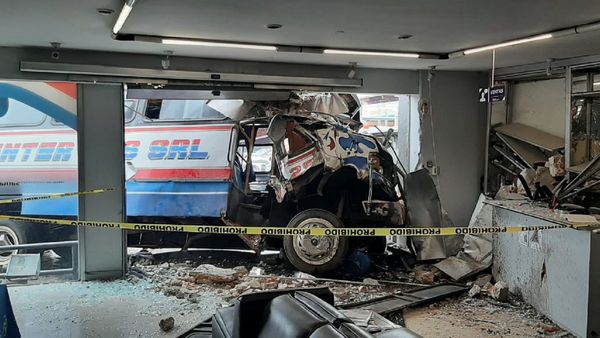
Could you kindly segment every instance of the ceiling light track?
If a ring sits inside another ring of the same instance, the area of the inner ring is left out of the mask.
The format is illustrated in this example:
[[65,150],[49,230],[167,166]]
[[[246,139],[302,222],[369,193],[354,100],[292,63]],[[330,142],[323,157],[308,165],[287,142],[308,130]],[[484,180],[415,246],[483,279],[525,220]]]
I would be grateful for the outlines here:
[[161,80],[186,81],[208,81],[216,83],[240,83],[270,85],[305,86],[311,86],[345,88],[359,88],[363,86],[362,79],[334,78],[329,78],[298,76],[290,76],[259,74],[210,72],[200,71],[142,68],[114,66],[91,64],[78,64],[50,62],[20,61],[20,71],[25,72],[60,74],[66,74],[70,76],[94,76],[119,78],[153,79],[146,82],[152,82],[156,79]]
[[527,37],[506,41],[501,43],[466,49],[451,53],[447,56],[450,58],[458,57],[501,48],[529,43],[571,35],[584,33],[592,31],[600,30],[600,21],[596,21],[591,23],[575,26]]
[[351,55],[360,56],[377,56],[386,57],[436,59],[445,59],[447,55],[430,53],[418,53],[398,51],[381,50],[343,49],[307,46],[276,45],[231,41],[170,37],[134,34],[117,34],[112,37],[116,40],[127,41],[133,41],[157,43],[168,45],[193,46],[198,46],[224,48],[229,48],[248,49],[286,53],[325,54]]

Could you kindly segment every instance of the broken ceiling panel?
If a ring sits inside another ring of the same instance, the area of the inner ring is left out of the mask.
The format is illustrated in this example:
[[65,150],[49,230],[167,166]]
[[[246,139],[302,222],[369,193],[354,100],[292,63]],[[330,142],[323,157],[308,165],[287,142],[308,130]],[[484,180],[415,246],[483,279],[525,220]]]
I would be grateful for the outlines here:
[[495,145],[492,147],[500,154],[519,169],[519,171],[525,170],[525,166],[518,161],[510,152],[505,149]]
[[532,145],[548,151],[556,151],[564,148],[565,144],[564,138],[558,137],[541,130],[525,125],[518,123],[513,123],[494,128],[498,133],[509,136]]
[[547,162],[547,156],[538,148],[527,143],[505,135],[498,133],[497,135],[499,139],[503,142],[522,160],[531,168],[533,169],[535,163],[543,162]]
[[[571,166],[567,169],[568,171],[576,174],[580,174],[590,163],[591,162],[586,162],[578,165],[572,166]],[[595,178],[600,179],[600,174],[598,173],[597,173],[592,176]]]

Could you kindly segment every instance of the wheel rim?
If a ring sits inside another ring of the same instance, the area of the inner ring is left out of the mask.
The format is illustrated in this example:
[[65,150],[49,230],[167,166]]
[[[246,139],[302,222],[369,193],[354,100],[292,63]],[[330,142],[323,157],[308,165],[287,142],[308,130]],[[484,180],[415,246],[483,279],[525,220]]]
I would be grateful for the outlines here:
[[[292,240],[293,242],[293,249],[300,259],[306,263],[313,265],[321,265],[330,261],[335,255],[339,246],[339,236],[323,236],[301,235],[294,235]],[[309,218],[300,223],[297,228],[334,228],[333,224],[324,219],[318,218]]]
[[[12,245],[16,245],[20,244],[18,237],[14,231],[10,228],[5,226],[0,226],[0,247]],[[3,264],[7,263],[11,255],[16,254],[18,250],[14,250],[12,251],[8,251],[0,252],[0,264]]]

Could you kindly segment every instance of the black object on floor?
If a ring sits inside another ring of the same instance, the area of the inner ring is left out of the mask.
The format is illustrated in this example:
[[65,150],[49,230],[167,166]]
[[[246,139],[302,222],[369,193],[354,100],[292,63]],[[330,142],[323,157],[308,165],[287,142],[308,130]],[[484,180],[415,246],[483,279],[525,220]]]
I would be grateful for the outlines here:
[[365,301],[357,302],[343,305],[341,308],[346,309],[359,309],[370,310],[382,315],[393,313],[406,308],[433,302],[450,296],[459,294],[467,291],[469,287],[463,285],[450,283],[443,283],[436,285],[418,288],[405,292],[401,292],[391,295],[376,298]]
[[421,337],[404,327],[386,331],[374,336],[356,325],[347,317],[333,306],[333,295],[328,288],[310,288],[308,289],[297,289],[275,290],[244,295],[232,306],[225,308],[218,309],[211,319],[206,320],[191,330],[180,336],[180,338],[268,338],[272,337],[283,338],[410,338]]
[[15,319],[8,292],[6,285],[0,285],[0,320],[2,320],[2,326],[0,329],[0,338],[20,338],[21,336],[18,326]]

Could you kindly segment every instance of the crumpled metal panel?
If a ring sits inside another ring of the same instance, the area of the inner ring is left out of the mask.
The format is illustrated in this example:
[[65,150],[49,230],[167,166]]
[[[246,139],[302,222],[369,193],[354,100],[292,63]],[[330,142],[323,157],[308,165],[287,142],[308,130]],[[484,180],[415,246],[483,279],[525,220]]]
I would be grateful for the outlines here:
[[[450,257],[434,265],[436,267],[456,281],[458,281],[464,278],[482,271],[491,266],[493,257],[492,252],[493,248],[492,235],[488,234],[480,235],[464,235],[464,244],[461,251],[454,257]],[[492,217],[492,207],[488,205],[484,205],[485,196],[481,194],[470,221],[469,227],[489,227],[493,226]]]
[[[425,168],[408,174],[405,180],[405,191],[410,227],[452,227],[452,222],[446,213],[445,217],[435,185],[429,173]],[[461,236],[430,236],[426,237],[411,237],[417,253],[417,260],[428,260],[445,258],[456,253],[462,245],[462,240]]]

